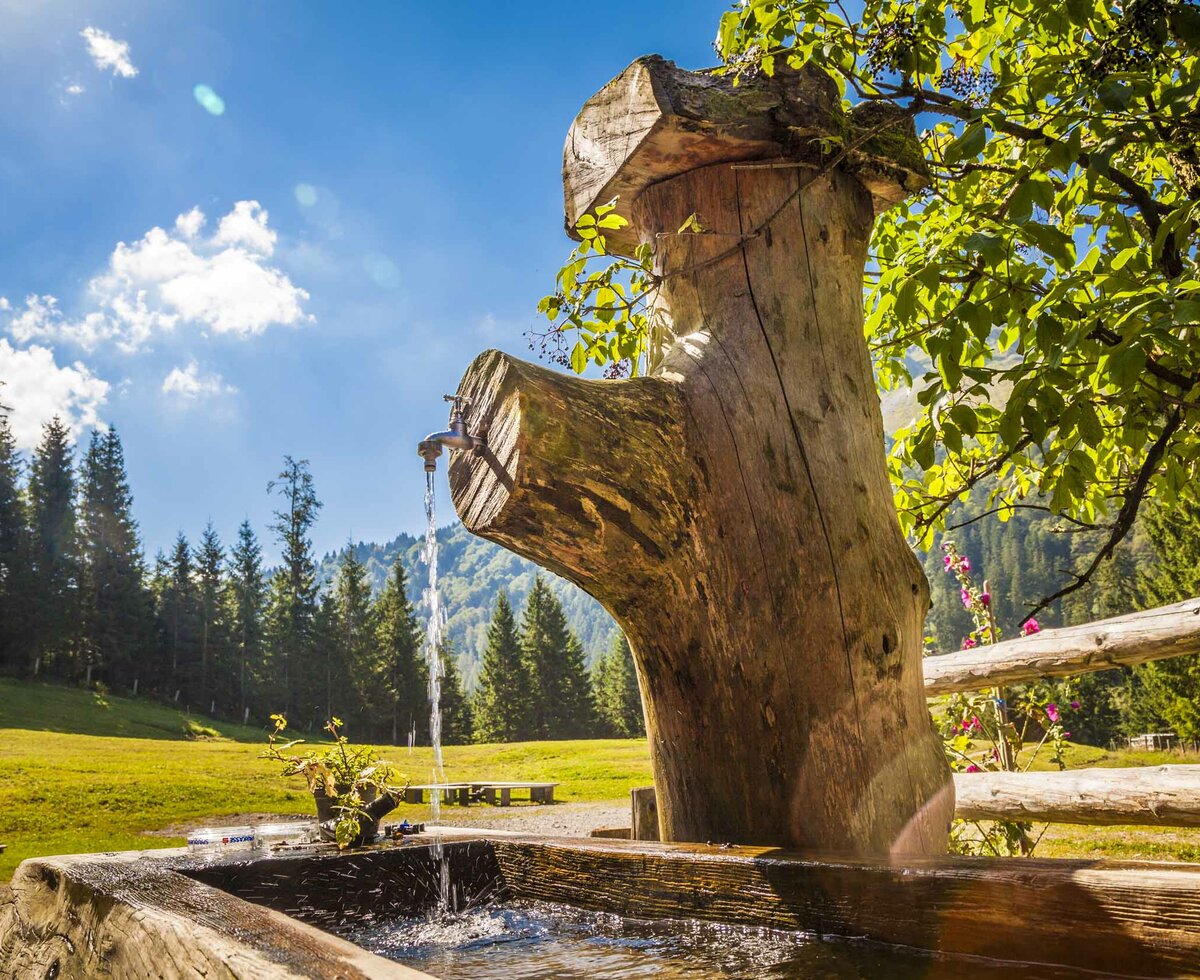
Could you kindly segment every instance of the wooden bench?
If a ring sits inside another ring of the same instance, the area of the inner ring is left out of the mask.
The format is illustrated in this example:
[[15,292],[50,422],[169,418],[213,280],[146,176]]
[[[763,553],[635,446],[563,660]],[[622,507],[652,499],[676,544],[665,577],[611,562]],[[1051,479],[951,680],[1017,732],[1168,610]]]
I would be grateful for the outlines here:
[[554,803],[554,792],[558,782],[495,782],[477,783],[472,784],[473,791],[487,802],[494,805],[509,806],[512,801],[513,790],[528,790],[530,803]]
[[473,793],[472,783],[447,783],[439,784],[410,785],[406,788],[404,794],[404,801],[408,804],[424,804],[427,792],[431,799],[433,793],[440,793],[444,801],[451,804],[457,803],[462,806],[469,806]]

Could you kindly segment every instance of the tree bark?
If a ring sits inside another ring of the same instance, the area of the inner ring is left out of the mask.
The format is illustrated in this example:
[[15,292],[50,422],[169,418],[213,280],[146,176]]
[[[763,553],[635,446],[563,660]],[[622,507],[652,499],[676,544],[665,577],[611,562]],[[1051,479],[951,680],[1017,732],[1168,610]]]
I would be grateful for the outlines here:
[[1164,766],[1121,769],[1092,769],[1044,772],[988,772],[955,775],[956,816],[963,819],[982,820],[1039,821],[1091,825],[1200,826],[1200,765],[1168,765]]
[[[926,709],[919,668],[928,586],[900,531],[885,471],[882,419],[862,327],[862,277],[873,212],[873,191],[840,166],[819,177],[803,167],[736,169],[719,160],[719,139],[688,155],[683,173],[653,183],[647,176],[656,158],[679,170],[670,128],[657,123],[639,143],[661,142],[627,182],[637,196],[623,208],[639,241],[656,242],[662,306],[681,337],[653,377],[599,382],[569,377],[492,351],[473,362],[459,388],[488,437],[486,454],[453,453],[449,477],[455,506],[466,527],[566,576],[604,604],[625,630],[634,652],[645,707],[663,840],[772,844],[860,854],[943,852],[954,799],[949,773]],[[708,234],[675,233],[697,211]],[[623,103],[605,90],[601,109]]]
[[925,692],[930,696],[1030,681],[1042,678],[1065,677],[1186,655],[1200,653],[1200,599],[1190,599],[1179,603],[1072,627],[1043,631],[1036,634],[960,652],[927,657],[923,661]]

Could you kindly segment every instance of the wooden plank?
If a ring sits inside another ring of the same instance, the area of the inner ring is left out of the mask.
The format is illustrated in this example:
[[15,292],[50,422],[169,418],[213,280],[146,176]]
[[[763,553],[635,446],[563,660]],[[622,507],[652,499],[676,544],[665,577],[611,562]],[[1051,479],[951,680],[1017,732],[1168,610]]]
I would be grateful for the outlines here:
[[1200,975],[1200,865],[1026,859],[934,858],[874,862],[836,859],[821,861],[776,849],[611,841],[599,839],[560,840],[505,838],[491,842],[507,884],[517,896],[649,919],[685,917],[758,927],[804,930],[823,936],[860,937],[943,952],[1032,964],[1009,976],[1047,976],[1047,964],[1097,971],[1101,976],[1192,977]]
[[1036,634],[970,650],[924,658],[922,665],[926,696],[982,689],[1043,678],[1066,677],[1200,652],[1200,597],[1179,603],[1077,626],[1043,631]]
[[631,838],[635,840],[648,841],[656,841],[660,839],[660,834],[657,801],[654,787],[640,787],[631,790]]
[[995,819],[1099,825],[1128,825],[1200,827],[1200,765],[1166,765],[1154,767],[1119,769],[1089,769],[1048,772],[987,772],[955,775],[956,816],[965,819]]
[[120,978],[124,980],[193,980],[197,977],[232,980],[435,980],[426,974],[382,958],[278,911],[242,900],[171,870],[167,862],[178,852],[163,851],[32,859],[18,866],[10,890],[0,896],[0,976],[18,978]]

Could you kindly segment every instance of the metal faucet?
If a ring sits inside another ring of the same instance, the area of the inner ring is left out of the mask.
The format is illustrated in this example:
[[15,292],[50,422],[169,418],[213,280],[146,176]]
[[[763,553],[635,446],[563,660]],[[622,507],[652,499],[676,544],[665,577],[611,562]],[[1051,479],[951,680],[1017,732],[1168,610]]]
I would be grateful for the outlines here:
[[457,395],[444,395],[444,400],[451,404],[448,430],[430,434],[418,444],[418,454],[425,459],[424,470],[429,473],[435,472],[437,459],[442,453],[443,446],[453,450],[459,450],[479,452],[486,448],[486,437],[481,433],[472,436],[468,430],[466,416],[470,409],[470,401]]

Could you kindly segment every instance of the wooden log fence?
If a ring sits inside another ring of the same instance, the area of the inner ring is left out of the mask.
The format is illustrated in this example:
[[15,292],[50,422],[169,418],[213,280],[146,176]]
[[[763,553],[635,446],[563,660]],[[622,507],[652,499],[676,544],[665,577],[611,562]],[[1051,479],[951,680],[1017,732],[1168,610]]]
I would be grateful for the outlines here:
[[1168,765],[1119,769],[1088,769],[1040,772],[955,773],[956,815],[959,819],[1044,822],[1095,825],[1132,825],[1170,827],[1200,827],[1200,765]]
[[960,652],[926,657],[922,662],[926,696],[977,690],[1046,678],[1066,677],[1200,652],[1200,597],[1175,604],[1082,625],[1043,631],[1033,635]]

